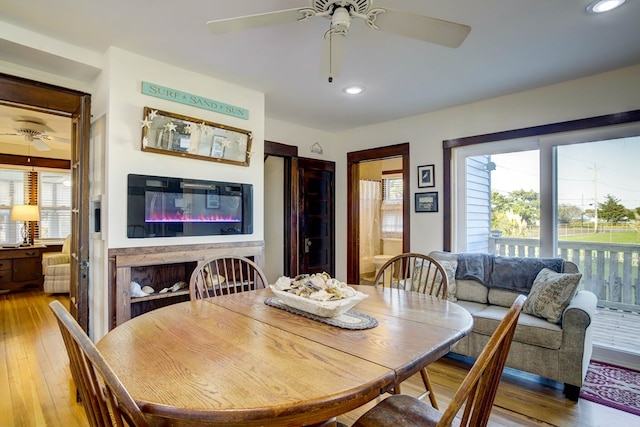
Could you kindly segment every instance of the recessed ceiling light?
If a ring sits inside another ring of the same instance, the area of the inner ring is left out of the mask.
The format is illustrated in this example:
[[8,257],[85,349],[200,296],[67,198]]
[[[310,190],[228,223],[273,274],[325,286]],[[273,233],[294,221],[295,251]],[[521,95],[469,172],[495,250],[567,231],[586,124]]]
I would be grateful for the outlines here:
[[589,13],[597,14],[607,12],[616,8],[620,7],[627,0],[599,0],[592,3],[586,8]]
[[365,89],[361,86],[350,86],[343,89],[344,92],[351,95],[356,95],[362,93],[364,90]]

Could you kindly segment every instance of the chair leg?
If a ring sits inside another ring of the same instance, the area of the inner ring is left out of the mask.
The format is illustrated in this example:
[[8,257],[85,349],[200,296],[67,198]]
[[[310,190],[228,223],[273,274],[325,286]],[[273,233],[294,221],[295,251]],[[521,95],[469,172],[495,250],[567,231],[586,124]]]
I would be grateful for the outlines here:
[[[428,395],[432,406],[437,410],[439,409],[436,400],[435,396],[426,368],[422,368],[420,372],[421,375]],[[422,397],[425,395],[421,396]]]

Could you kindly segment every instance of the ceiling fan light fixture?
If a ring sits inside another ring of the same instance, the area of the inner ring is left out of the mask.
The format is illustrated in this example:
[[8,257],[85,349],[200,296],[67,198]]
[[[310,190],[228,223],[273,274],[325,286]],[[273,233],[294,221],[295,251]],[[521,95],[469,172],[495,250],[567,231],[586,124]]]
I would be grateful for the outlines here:
[[619,7],[624,4],[626,0],[597,0],[590,4],[587,8],[587,12],[594,14],[598,14],[610,11]]
[[347,94],[352,95],[356,95],[360,94],[364,91],[364,87],[355,85],[353,86],[349,86],[344,88],[343,91]]

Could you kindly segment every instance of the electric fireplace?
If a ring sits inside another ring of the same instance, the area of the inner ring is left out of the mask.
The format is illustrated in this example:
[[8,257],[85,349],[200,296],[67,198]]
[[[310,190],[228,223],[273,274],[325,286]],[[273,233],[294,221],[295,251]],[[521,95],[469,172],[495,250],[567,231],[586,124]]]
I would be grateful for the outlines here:
[[132,238],[139,238],[193,236],[235,234],[253,234],[253,224],[252,219],[253,203],[252,184],[247,184],[128,174],[127,237]]

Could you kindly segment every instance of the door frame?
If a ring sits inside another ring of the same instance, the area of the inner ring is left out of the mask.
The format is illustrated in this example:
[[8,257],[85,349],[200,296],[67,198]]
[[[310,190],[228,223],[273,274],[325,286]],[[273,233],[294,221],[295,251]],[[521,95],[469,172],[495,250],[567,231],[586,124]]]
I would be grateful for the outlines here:
[[298,238],[299,234],[298,219],[299,215],[298,208],[298,203],[293,203],[297,199],[298,191],[298,147],[265,140],[264,143],[264,151],[265,161],[268,156],[274,156],[283,158],[284,162],[284,214],[283,218],[284,224],[283,248],[284,252],[284,263],[283,270],[284,274],[290,277],[295,277],[298,273]]
[[29,108],[46,113],[67,117],[71,119],[71,172],[74,179],[72,187],[72,218],[71,267],[70,310],[85,331],[89,331],[88,280],[89,236],[89,170],[91,95],[86,93],[53,85],[6,74],[0,72],[0,102],[14,107]]
[[409,252],[410,248],[410,165],[409,154],[410,146],[408,142],[390,146],[374,148],[347,153],[347,255],[347,283],[359,283],[359,259],[360,249],[359,226],[360,215],[359,208],[359,163],[367,161],[380,160],[387,158],[402,157],[403,195],[403,252]]

